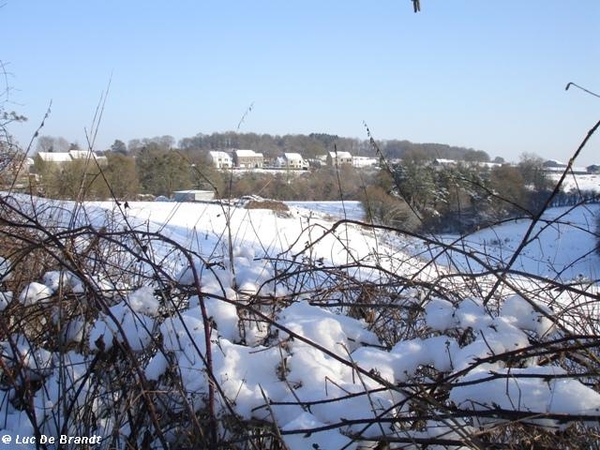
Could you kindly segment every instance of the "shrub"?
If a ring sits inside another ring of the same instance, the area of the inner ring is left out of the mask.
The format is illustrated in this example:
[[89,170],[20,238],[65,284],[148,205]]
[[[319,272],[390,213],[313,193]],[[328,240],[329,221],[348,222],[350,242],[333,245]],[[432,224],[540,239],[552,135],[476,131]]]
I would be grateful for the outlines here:
[[[293,448],[393,445],[415,448],[430,445],[479,448],[568,445],[572,448],[589,448],[600,413],[585,408],[598,404],[598,334],[595,290],[507,272],[502,275],[460,245],[444,247],[441,243],[420,236],[432,253],[460,252],[474,264],[484,264],[480,272],[449,272],[399,249],[398,244],[417,237],[399,229],[347,220],[327,225],[308,221],[298,241],[307,243],[260,257],[241,244],[226,253],[216,247],[203,256],[187,246],[147,228],[129,228],[123,217],[80,205],[66,210],[67,203],[51,203],[25,197],[1,199],[4,311],[0,317],[2,378],[0,384],[9,433],[59,435],[102,436],[101,448]],[[352,258],[358,241],[348,237],[356,225],[379,240],[380,252]],[[347,251],[346,263],[333,263],[318,253],[322,240],[333,256]],[[399,237],[393,252],[385,253],[383,244]],[[249,204],[279,208],[279,204],[269,201]]]

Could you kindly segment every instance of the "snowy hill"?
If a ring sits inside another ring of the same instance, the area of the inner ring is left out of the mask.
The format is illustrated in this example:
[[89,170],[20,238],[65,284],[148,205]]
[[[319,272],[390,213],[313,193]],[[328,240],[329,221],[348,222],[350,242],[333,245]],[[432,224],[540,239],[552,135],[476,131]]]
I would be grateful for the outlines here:
[[[574,191],[591,191],[600,192],[600,174],[578,174],[566,176],[562,187],[565,192]],[[562,173],[553,173],[549,175],[550,179],[557,183],[561,177]]]
[[[553,208],[546,212],[539,223],[532,228],[528,243],[520,252],[511,269],[552,279],[558,279],[566,282],[578,279],[595,280],[600,279],[600,258],[595,249],[597,244],[596,223],[600,213],[600,206],[596,204],[571,208]],[[460,247],[484,259],[488,265],[494,267],[501,266],[510,260],[521,244],[531,224],[531,219],[510,220],[503,224],[478,231],[460,240]],[[473,269],[472,265],[468,266],[463,255],[450,254],[453,264],[457,265],[463,270]],[[445,239],[446,242],[453,242],[455,238],[450,236]]]
[[[79,204],[21,197],[3,200],[5,227],[21,233],[10,242],[30,249],[30,259],[42,258],[38,279],[21,282],[23,262],[18,251],[8,252],[1,266],[5,280],[1,308],[16,318],[27,317],[27,325],[13,325],[1,344],[3,365],[19,375],[3,379],[0,400],[3,436],[78,434],[102,436],[101,448],[126,448],[127,442],[146,448],[177,448],[226,442],[263,449],[282,441],[289,449],[369,449],[385,441],[408,449],[430,444],[453,449],[475,442],[482,448],[501,441],[505,424],[515,422],[515,436],[531,427],[549,438],[563,432],[564,439],[584,439],[600,418],[600,396],[594,387],[598,374],[592,371],[598,333],[595,309],[599,261],[593,250],[596,207],[550,210],[510,269],[506,265],[529,227],[527,221],[515,221],[460,239],[415,237],[357,223],[356,204],[345,204],[344,221],[335,222],[339,205],[320,205],[317,211],[293,204],[286,212],[207,203],[129,203],[126,208],[107,201]],[[59,338],[39,332],[49,324]],[[34,310],[45,319],[38,322]]]

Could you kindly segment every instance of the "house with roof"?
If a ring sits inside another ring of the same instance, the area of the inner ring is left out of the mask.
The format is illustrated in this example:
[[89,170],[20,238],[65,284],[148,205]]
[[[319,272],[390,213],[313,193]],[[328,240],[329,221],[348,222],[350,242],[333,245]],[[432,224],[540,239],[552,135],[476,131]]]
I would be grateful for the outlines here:
[[74,161],[81,160],[92,159],[103,165],[107,164],[107,159],[105,156],[101,156],[91,151],[71,150],[67,152],[38,152],[37,155],[43,163],[50,163],[60,165],[68,164]]
[[599,174],[600,172],[600,165],[596,164],[592,164],[592,165],[586,167],[587,172],[591,174]]
[[458,161],[453,159],[439,158],[435,158],[431,163],[433,166],[438,167],[451,167],[459,165]]
[[243,149],[237,149],[233,151],[233,162],[235,167],[248,169],[253,168],[262,168],[264,164],[264,156],[262,153],[258,153],[253,150]]
[[379,162],[379,159],[374,157],[362,156],[353,156],[352,161],[353,166],[357,168],[372,167],[377,166]]
[[68,152],[38,152],[36,156],[38,158],[45,163],[52,163],[60,165],[72,162],[73,160]]
[[106,156],[100,155],[96,152],[85,150],[69,150],[69,154],[73,160],[80,160],[93,159],[100,164],[105,164],[108,162]]
[[309,165],[308,161],[303,158],[301,154],[297,153],[285,153],[276,159],[276,166],[284,168],[293,169],[304,170],[308,169]]
[[[547,160],[542,163],[543,170],[548,173],[560,173],[564,172],[567,168],[568,164],[557,160],[551,159],[552,160]],[[584,174],[589,173],[589,169],[585,167],[572,166],[570,170],[572,174]]]
[[553,159],[548,159],[550,160],[545,160],[542,164],[543,167],[545,171],[550,172],[562,172],[567,166],[567,164],[563,162]]
[[353,163],[353,157],[349,152],[345,151],[332,151],[327,154],[327,165],[331,166],[352,165]]
[[209,151],[209,158],[212,164],[218,169],[225,169],[233,167],[233,160],[230,154],[223,151]]

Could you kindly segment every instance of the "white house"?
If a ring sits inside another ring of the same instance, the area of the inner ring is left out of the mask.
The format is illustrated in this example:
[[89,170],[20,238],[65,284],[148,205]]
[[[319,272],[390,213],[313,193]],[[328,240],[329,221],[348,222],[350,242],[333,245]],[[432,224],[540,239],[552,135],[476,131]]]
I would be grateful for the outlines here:
[[96,160],[99,164],[106,165],[108,161],[106,156],[101,156],[92,151],[82,150],[71,150],[68,152],[71,157],[73,161],[76,160],[81,160],[92,159]]
[[[568,164],[560,161],[551,159],[552,160],[547,160],[543,162],[543,170],[548,173],[562,173],[567,168]],[[582,174],[589,173],[589,169],[586,167],[580,167],[572,166],[571,171],[575,174]]]
[[284,153],[283,156],[277,158],[277,165],[280,167],[292,169],[308,169],[309,166],[308,161],[304,160],[302,156],[298,153]]
[[455,166],[459,163],[457,161],[452,159],[437,158],[433,160],[433,165],[436,166],[444,166],[448,167],[451,166]]
[[353,166],[357,168],[368,167],[376,166],[378,163],[378,158],[365,156],[355,156],[352,158],[352,162]]
[[349,152],[345,151],[340,151],[336,152],[329,152],[327,156],[327,164],[331,166],[352,165],[353,163],[353,157]]
[[231,168],[233,165],[233,161],[231,155],[225,152],[221,151],[209,151],[209,157],[213,165],[218,169]]
[[37,155],[42,161],[47,162],[59,164],[63,164],[71,162],[73,160],[71,156],[68,152],[38,152]]
[[233,151],[233,162],[236,167],[241,168],[262,168],[264,164],[264,156],[262,153],[258,153],[253,150],[243,149],[237,149]]
[[42,161],[58,164],[60,165],[70,163],[77,160],[81,160],[92,159],[103,165],[107,163],[107,158],[104,156],[99,156],[94,152],[78,150],[71,150],[67,152],[38,152],[37,154]]

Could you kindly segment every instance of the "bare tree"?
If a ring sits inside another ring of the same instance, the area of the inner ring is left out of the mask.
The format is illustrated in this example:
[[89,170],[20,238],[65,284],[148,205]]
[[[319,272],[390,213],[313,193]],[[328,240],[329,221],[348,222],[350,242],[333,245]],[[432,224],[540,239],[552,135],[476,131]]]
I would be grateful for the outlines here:
[[23,158],[17,157],[22,154],[18,145],[8,130],[9,125],[13,123],[27,121],[26,117],[14,111],[7,110],[6,106],[10,103],[10,90],[8,80],[8,73],[6,69],[6,65],[0,60],[0,75],[4,80],[4,87],[0,93],[0,177],[3,183],[7,180],[13,179],[19,171]]
[[45,135],[38,137],[37,144],[37,152],[65,152],[69,150],[71,146],[68,140],[62,137],[56,137]]

